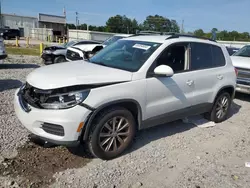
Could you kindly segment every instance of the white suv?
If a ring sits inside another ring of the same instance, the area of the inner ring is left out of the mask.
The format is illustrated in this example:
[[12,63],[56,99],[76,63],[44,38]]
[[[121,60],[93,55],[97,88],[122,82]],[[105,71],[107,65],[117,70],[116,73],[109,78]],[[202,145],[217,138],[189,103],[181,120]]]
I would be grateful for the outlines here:
[[229,55],[226,48],[215,42],[207,39],[201,39],[191,36],[176,34],[171,35],[147,36],[134,36],[119,40],[105,48],[87,61],[75,61],[38,68],[28,75],[26,84],[16,91],[15,98],[15,112],[22,123],[29,131],[47,141],[58,144],[72,144],[80,142],[87,143],[87,147],[94,156],[107,160],[119,156],[133,141],[136,131],[196,114],[205,114],[207,118],[215,122],[221,122],[226,119],[235,92],[236,80],[236,74]]
[[233,64],[236,68],[238,72],[237,79],[236,91],[241,93],[250,94],[250,45],[247,45],[245,46],[231,56],[231,59]]

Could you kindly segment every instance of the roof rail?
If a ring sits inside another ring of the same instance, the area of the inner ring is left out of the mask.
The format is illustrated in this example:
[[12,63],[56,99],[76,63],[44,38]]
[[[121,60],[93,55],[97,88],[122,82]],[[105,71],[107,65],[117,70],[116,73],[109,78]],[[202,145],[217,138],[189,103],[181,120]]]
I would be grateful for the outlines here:
[[207,40],[215,42],[217,41],[215,40],[204,37],[200,37],[192,35],[184,34],[176,33],[171,36],[167,38],[166,39],[166,40],[171,39],[182,37],[187,37],[199,39]]
[[139,32],[135,34],[130,36],[131,37],[136,36],[151,35],[173,35],[177,33],[171,32],[164,32],[150,31],[139,31]]

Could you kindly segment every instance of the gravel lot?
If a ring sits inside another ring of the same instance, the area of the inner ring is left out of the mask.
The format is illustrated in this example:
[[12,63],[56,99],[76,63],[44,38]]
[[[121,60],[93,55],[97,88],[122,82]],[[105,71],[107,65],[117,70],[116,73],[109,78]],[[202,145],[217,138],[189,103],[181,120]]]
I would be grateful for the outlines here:
[[[50,185],[50,187],[98,187],[105,188],[122,187],[126,188],[130,187],[155,188],[162,187],[219,188],[250,187],[250,168],[245,167],[245,162],[250,162],[250,118],[249,114],[250,106],[250,97],[246,95],[237,94],[233,104],[230,116],[228,120],[211,128],[200,128],[190,124],[185,124],[180,121],[150,129],[138,133],[133,146],[126,154],[119,158],[109,161],[102,161],[98,159],[89,159],[82,153],[75,153],[70,149],[60,147],[54,148],[44,148],[28,142],[28,133],[19,122],[15,116],[12,102],[15,89],[21,85],[25,80],[26,75],[35,68],[41,66],[39,57],[30,57],[10,56],[4,64],[0,64],[0,117],[1,122],[0,135],[0,187],[45,187]],[[46,174],[46,171],[49,176],[45,176],[45,180],[42,180],[39,174]],[[45,167],[53,160],[54,168]],[[54,179],[50,179],[53,173]],[[24,168],[26,171],[19,171]]]

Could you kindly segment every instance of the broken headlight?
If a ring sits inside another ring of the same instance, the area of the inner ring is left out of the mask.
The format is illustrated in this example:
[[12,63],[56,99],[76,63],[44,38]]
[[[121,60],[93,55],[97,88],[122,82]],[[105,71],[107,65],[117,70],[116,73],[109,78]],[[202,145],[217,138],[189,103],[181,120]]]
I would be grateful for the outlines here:
[[43,108],[48,109],[65,109],[73,107],[81,103],[86,99],[89,94],[90,90],[83,90],[85,91],[72,92],[64,94],[58,94],[49,96],[47,100],[43,103],[40,104]]

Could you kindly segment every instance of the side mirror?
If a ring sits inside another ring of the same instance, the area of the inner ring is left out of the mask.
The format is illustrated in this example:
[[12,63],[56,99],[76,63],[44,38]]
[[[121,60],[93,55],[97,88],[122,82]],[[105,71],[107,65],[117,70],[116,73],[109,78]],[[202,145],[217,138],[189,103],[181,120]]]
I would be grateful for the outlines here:
[[172,68],[166,65],[161,65],[157,67],[154,69],[154,74],[157,75],[161,76],[172,77],[174,74],[174,72]]

